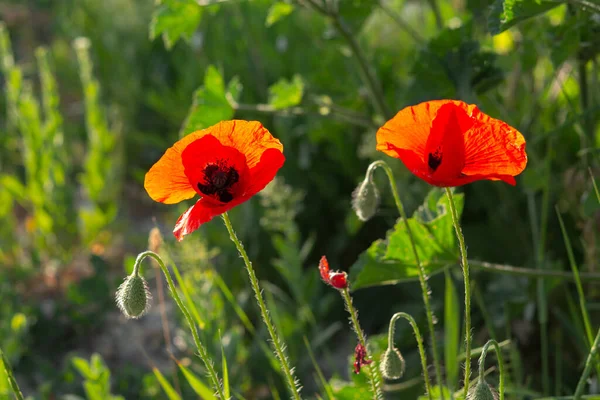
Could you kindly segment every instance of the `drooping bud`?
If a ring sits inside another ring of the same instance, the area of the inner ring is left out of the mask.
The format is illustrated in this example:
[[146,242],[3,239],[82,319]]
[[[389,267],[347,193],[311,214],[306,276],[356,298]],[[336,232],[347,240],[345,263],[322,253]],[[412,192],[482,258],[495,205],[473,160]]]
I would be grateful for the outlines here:
[[491,387],[485,380],[479,380],[477,384],[469,390],[466,400],[498,400],[498,396],[497,392],[493,389]]
[[387,350],[383,353],[380,366],[381,372],[384,378],[389,379],[398,379],[402,377],[404,373],[405,369],[405,361],[400,352],[395,348],[387,348]]
[[146,280],[141,276],[135,272],[125,278],[124,282],[120,285],[116,293],[116,301],[117,305],[123,314],[128,318],[136,319],[141,317],[149,310],[152,297]]
[[372,179],[372,173],[368,172],[364,180],[354,191],[352,195],[352,206],[356,214],[361,221],[366,221],[373,217],[377,210],[379,205],[380,198],[378,190]]

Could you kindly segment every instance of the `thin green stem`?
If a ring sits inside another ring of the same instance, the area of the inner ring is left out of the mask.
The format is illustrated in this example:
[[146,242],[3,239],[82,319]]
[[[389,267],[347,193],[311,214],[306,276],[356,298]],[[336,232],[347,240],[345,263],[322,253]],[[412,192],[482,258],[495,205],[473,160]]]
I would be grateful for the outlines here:
[[[575,280],[571,272],[552,270],[545,270],[540,268],[536,269],[520,267],[502,264],[497,264],[481,261],[469,259],[468,261],[471,267],[485,271],[532,278],[558,278],[568,280]],[[596,273],[591,273],[581,272],[580,277],[586,280],[600,280],[600,274]]]
[[298,384],[293,374],[293,369],[290,365],[287,357],[285,353],[285,344],[281,338],[277,335],[275,328],[271,320],[262,292],[260,288],[258,279],[251,262],[241,242],[234,231],[228,213],[223,213],[222,217],[231,239],[234,243],[243,260],[250,279],[251,285],[255,295],[261,314],[263,320],[269,333],[276,355],[279,360],[290,391],[294,399],[301,400]]
[[4,371],[12,391],[15,396],[17,400],[25,400],[18,385],[14,378],[12,370],[9,363],[2,350],[0,348],[0,358],[4,367]]
[[450,188],[446,188],[446,192],[449,202],[450,209],[454,227],[458,239],[461,256],[461,262],[463,274],[465,291],[465,345],[466,343],[465,352],[466,357],[465,364],[464,387],[463,393],[465,399],[467,397],[470,381],[470,377],[471,365],[470,361],[471,345],[471,319],[470,317],[471,303],[469,269],[465,242],[453,197],[452,191]]
[[439,7],[436,0],[428,0],[428,1],[433,12],[435,17],[437,27],[441,30],[443,27],[443,21]]
[[[405,225],[417,266],[418,276],[421,288],[423,300],[426,312],[432,350],[433,359],[436,377],[440,386],[443,386],[443,379],[441,373],[437,342],[435,336],[434,317],[430,302],[430,295],[431,291],[427,282],[427,274],[420,260],[412,231],[408,219],[407,215],[402,202],[399,196],[397,187],[393,173],[389,165],[382,160],[372,162],[367,171],[367,178],[371,178],[370,176],[376,168],[381,167],[385,171],[389,181],[396,206],[401,217]],[[441,393],[442,400],[445,398],[442,390]]]
[[165,265],[161,257],[157,254],[151,251],[146,251],[139,254],[135,262],[133,272],[136,276],[139,275],[139,269],[143,258],[150,257],[156,260],[166,279],[173,298],[184,315],[191,330],[194,342],[198,350],[200,358],[201,358],[206,368],[213,387],[216,392],[218,398],[225,400],[226,398],[224,394],[222,386],[215,368],[206,348],[203,345],[200,340],[196,326],[189,312],[183,303],[177,291],[169,271]]
[[[352,303],[352,299],[349,292],[348,288],[340,290],[340,291],[345,302],[346,308],[350,315],[351,321],[358,340],[362,347],[367,351],[366,337],[360,326],[358,318],[358,314]],[[381,382],[379,375],[379,369],[377,368],[375,360],[371,360],[372,362],[368,365],[369,371],[369,379],[374,400],[384,399],[383,397],[379,383]]]
[[482,381],[484,380],[485,363],[485,359],[490,346],[494,347],[497,356],[499,371],[499,400],[504,400],[504,384],[505,380],[504,375],[504,365],[502,353],[498,342],[492,339],[487,342],[484,346],[479,360],[479,380]]
[[585,364],[584,370],[581,376],[575,391],[574,398],[576,400],[580,399],[586,384],[587,379],[591,372],[594,362],[593,362],[596,357],[600,343],[600,329],[596,336],[592,345]]
[[413,317],[405,312],[398,312],[392,316],[389,326],[388,335],[388,348],[392,350],[394,342],[395,322],[400,318],[405,318],[410,324],[413,329],[417,342],[421,360],[424,379],[427,393],[430,400],[433,399],[431,383],[427,367],[427,359],[423,344],[423,340],[418,327]]

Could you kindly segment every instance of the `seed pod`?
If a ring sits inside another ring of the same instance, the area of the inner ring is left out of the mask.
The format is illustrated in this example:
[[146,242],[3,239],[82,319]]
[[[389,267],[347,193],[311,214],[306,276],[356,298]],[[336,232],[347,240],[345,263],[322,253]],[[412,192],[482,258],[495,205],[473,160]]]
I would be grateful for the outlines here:
[[405,361],[400,352],[395,348],[388,348],[382,356],[380,366],[381,372],[384,378],[389,379],[398,379],[402,377],[404,373],[405,369]]
[[378,208],[380,198],[378,190],[372,179],[372,174],[368,173],[364,180],[354,191],[352,197],[352,206],[356,214],[361,221],[366,221],[373,217]]
[[477,384],[469,390],[466,400],[498,400],[498,395],[496,391],[492,389],[490,385],[484,380],[479,380]]
[[136,319],[144,315],[149,310],[152,297],[148,287],[148,285],[144,278],[134,273],[127,277],[119,287],[116,293],[116,301],[117,305],[123,314],[128,318]]

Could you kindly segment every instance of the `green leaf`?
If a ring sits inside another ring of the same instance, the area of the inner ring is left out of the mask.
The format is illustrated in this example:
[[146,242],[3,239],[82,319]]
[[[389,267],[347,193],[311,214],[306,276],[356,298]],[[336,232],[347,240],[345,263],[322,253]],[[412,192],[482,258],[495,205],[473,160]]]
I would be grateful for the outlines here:
[[444,340],[444,351],[447,380],[448,385],[452,388],[456,388],[458,382],[459,366],[458,356],[459,352],[461,321],[460,307],[456,290],[450,273],[446,270],[445,277],[445,290],[444,313],[444,327],[445,331]]
[[[179,395],[158,369],[155,366],[152,370],[159,383],[166,394],[169,400],[181,400],[181,397]],[[209,399],[211,398],[206,398]]]
[[[378,239],[366,251],[361,254],[355,264],[350,268],[350,279],[352,288],[357,289],[370,286],[392,284],[404,281],[414,280],[418,278],[418,270],[411,244],[404,221],[399,218],[393,229],[388,232],[386,240]],[[440,272],[447,266],[457,263],[459,257],[452,220],[448,206],[448,200],[441,189],[434,188],[430,192],[422,205],[408,221],[414,238],[419,258],[428,275]],[[462,212],[464,197],[461,193],[454,196],[459,217]]]
[[269,104],[276,109],[284,109],[298,105],[302,100],[304,89],[304,83],[300,75],[296,74],[291,81],[281,79],[276,83],[269,87]]
[[294,11],[294,7],[292,4],[283,2],[275,2],[269,9],[266,20],[265,24],[268,28]]
[[223,382],[224,394],[225,398],[230,398],[230,391],[229,374],[226,356],[225,354],[225,350],[223,344],[222,338],[220,338],[221,347],[222,353],[222,362],[223,378]]
[[[209,127],[223,120],[228,120],[233,118],[234,110],[227,98],[227,94],[223,78],[219,71],[215,67],[211,65],[206,70],[203,86],[196,90],[191,108],[180,132],[180,135],[184,135],[194,131]],[[237,96],[239,92],[239,82],[235,77],[230,83],[228,89],[236,91],[233,95]]]
[[493,35],[498,34],[523,21],[543,13],[561,4],[560,2],[548,0],[535,1],[529,0],[496,0],[491,7],[491,11],[488,20],[488,29]]
[[11,194],[13,198],[20,202],[26,201],[26,189],[24,185],[14,176],[10,175],[0,175],[0,186],[2,187]]
[[212,389],[211,389],[206,385],[190,370],[184,366],[178,361],[176,361],[179,367],[187,381],[190,385],[194,392],[200,396],[200,398],[207,400],[211,400],[216,399]]
[[181,38],[188,40],[190,39],[201,21],[202,13],[202,9],[196,1],[188,0],[162,0],[160,4],[154,12],[152,18],[150,25],[150,39],[155,39],[158,35],[162,35],[163,40],[167,49],[171,49],[174,44]]

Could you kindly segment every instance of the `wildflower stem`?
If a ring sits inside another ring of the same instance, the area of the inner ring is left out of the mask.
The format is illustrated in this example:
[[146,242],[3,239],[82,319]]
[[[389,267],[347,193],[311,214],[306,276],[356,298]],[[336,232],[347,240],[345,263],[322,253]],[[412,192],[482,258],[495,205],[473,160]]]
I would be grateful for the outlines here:
[[154,258],[159,265],[166,279],[173,298],[184,315],[192,333],[193,339],[198,350],[200,358],[201,358],[206,368],[213,387],[216,392],[219,399],[226,400],[222,386],[212,361],[209,356],[207,350],[203,345],[200,340],[197,329],[190,314],[178,294],[171,276],[161,257],[157,254],[151,251],[146,251],[139,254],[135,262],[133,272],[137,277],[139,274],[139,268],[144,258],[149,257]]
[[[358,340],[365,350],[368,351],[366,341],[365,335],[360,326],[357,312],[352,303],[352,299],[348,288],[340,290],[340,291],[345,302],[346,308],[350,315],[352,324]],[[379,383],[381,380],[379,377],[379,370],[376,366],[375,360],[374,360],[368,365],[369,371],[369,379],[371,386],[371,390],[375,400],[382,399],[383,397]]]
[[463,272],[465,292],[465,341],[466,345],[465,350],[465,364],[464,387],[464,398],[467,398],[470,381],[471,354],[471,320],[470,316],[471,302],[470,290],[469,267],[466,250],[465,242],[453,197],[452,191],[450,188],[446,188],[446,192],[449,202],[453,223],[458,240],[461,256],[461,263]]
[[574,400],[580,399],[583,391],[585,387],[587,379],[589,376],[591,371],[594,364],[594,360],[596,357],[600,343],[600,330],[599,330],[592,345],[585,364],[584,370],[577,385],[576,390],[574,396]]
[[427,393],[430,400],[434,399],[433,398],[430,379],[427,367],[427,357],[424,349],[423,340],[418,327],[413,317],[405,312],[398,312],[392,316],[389,326],[388,335],[388,348],[393,348],[395,327],[395,322],[400,318],[405,318],[409,322],[413,329],[417,342],[421,360],[424,379]]
[[4,372],[6,376],[12,391],[14,395],[17,400],[24,400],[24,398],[18,385],[18,384],[14,378],[11,367],[2,350],[0,348],[0,361],[3,365]]
[[[405,225],[417,266],[418,276],[421,288],[424,305],[426,310],[427,320],[430,337],[435,373],[439,383],[442,387],[442,378],[437,343],[435,338],[434,317],[430,302],[430,295],[431,291],[427,282],[427,276],[424,268],[420,260],[408,218],[399,195],[393,173],[389,165],[382,160],[372,162],[367,171],[367,175],[372,174],[377,167],[383,168],[387,175],[392,191],[396,206]],[[444,399],[444,394],[442,390],[440,393],[442,400]]]
[[429,3],[432,10],[433,11],[438,29],[442,29],[443,27],[443,21],[439,7],[436,0],[428,0]]
[[485,366],[485,359],[490,346],[494,347],[497,356],[499,371],[499,400],[504,400],[504,365],[502,353],[499,345],[496,340],[490,339],[484,346],[481,355],[479,359],[479,381],[483,382],[484,378]]
[[259,285],[258,279],[247,254],[241,242],[234,231],[228,214],[226,212],[221,215],[231,238],[244,261],[259,308],[264,322],[271,338],[276,355],[281,364],[282,370],[285,376],[291,393],[294,399],[299,400],[301,399],[298,386],[293,374],[293,368],[290,367],[289,362],[285,353],[285,345],[283,341],[277,334],[274,326],[270,318],[268,310]]

